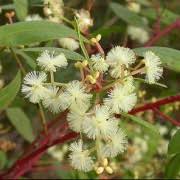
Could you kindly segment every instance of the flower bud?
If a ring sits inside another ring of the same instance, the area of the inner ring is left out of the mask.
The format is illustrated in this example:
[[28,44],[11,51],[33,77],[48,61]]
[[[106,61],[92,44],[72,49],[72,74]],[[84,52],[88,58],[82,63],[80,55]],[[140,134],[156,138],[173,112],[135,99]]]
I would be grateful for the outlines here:
[[98,174],[102,174],[104,170],[104,167],[98,167],[96,170],[97,175]]
[[91,38],[91,40],[90,40],[92,43],[93,44],[97,43],[97,39],[95,38]]
[[46,17],[47,16],[51,16],[53,14],[51,10],[51,9],[46,6],[45,6],[43,10]]
[[101,34],[99,34],[96,36],[96,40],[99,42],[101,39]]
[[82,63],[82,67],[86,67],[88,65],[88,61],[86,60],[85,59]]
[[76,68],[81,68],[82,67],[82,63],[79,61],[74,64]]
[[91,84],[95,84],[96,83],[96,79],[92,77],[94,76],[91,75],[87,75],[86,78],[86,80],[90,81]]
[[96,80],[99,76],[101,74],[99,72],[95,72],[93,75],[93,76]]
[[104,158],[102,162],[102,163],[104,167],[108,165],[108,159],[106,158]]
[[105,169],[108,174],[112,174],[113,173],[113,169],[109,166],[108,165]]

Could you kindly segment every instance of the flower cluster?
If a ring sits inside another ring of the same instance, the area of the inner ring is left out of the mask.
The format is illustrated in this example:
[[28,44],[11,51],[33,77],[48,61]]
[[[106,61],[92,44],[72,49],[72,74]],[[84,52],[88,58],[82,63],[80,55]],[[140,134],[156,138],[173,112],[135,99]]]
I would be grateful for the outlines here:
[[[161,76],[163,71],[159,57],[150,51],[144,53],[142,60],[138,59],[134,51],[128,48],[117,46],[109,51],[106,56],[103,54],[94,54],[89,59],[82,61],[75,62],[75,67],[80,70],[81,80],[76,80],[66,83],[56,82],[54,76],[58,68],[66,68],[68,64],[66,57],[62,52],[61,54],[51,53],[46,50],[37,58],[37,63],[40,67],[42,71],[36,71],[28,73],[25,77],[22,87],[22,91],[26,98],[29,98],[29,101],[33,103],[42,103],[45,108],[54,113],[58,113],[65,110],[68,110],[67,119],[70,129],[80,134],[80,140],[72,143],[69,148],[71,152],[69,157],[72,165],[75,169],[84,171],[86,172],[95,169],[98,174],[99,174],[105,170],[111,174],[114,170],[107,164],[107,158],[113,158],[125,151],[128,143],[125,132],[119,125],[116,114],[122,114],[127,113],[133,109],[137,102],[136,90],[134,76],[145,74],[146,81],[151,84],[156,82]],[[91,140],[90,147],[85,144],[83,136]]]
[[49,20],[56,23],[60,23],[62,22],[62,18],[64,14],[63,6],[64,6],[63,0],[44,0],[44,13],[45,15],[48,19]]
[[[130,25],[128,25],[127,29],[127,33],[131,39],[140,43],[140,44],[144,44],[145,43],[149,40],[150,36],[148,31],[147,30],[147,29],[141,27]],[[141,4],[135,1],[127,0],[126,0],[127,2],[127,8],[131,11],[138,14],[139,12],[140,14],[141,8]],[[144,23],[147,24],[148,24],[148,20],[145,18],[143,18]]]

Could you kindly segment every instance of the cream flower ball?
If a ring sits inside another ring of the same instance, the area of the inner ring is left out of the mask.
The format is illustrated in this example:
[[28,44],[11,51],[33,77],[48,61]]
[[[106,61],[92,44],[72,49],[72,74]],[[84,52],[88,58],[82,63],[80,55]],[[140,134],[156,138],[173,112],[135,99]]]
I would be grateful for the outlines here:
[[68,65],[67,60],[64,54],[62,53],[56,56],[55,57],[54,53],[51,53],[47,50],[45,50],[45,51],[41,53],[41,54],[37,59],[38,65],[44,69],[45,71],[49,71],[56,72],[56,68],[60,67],[63,68],[61,67],[66,67]]
[[87,172],[93,169],[94,161],[93,163],[92,157],[89,156],[89,151],[84,149],[83,148],[83,144],[81,140],[77,141],[79,142],[75,142],[71,144],[69,149],[71,152],[69,156],[71,163],[71,164],[75,169],[80,170],[86,172]]
[[47,75],[43,72],[34,71],[29,73],[25,76],[21,91],[26,96],[24,97],[29,98],[29,101],[33,103],[38,103],[46,96],[47,90],[43,85],[43,84],[47,79]]
[[148,52],[145,52],[144,56],[144,60],[146,71],[145,69],[146,73],[146,80],[151,84],[155,83],[157,81],[161,78],[163,71],[162,62],[161,64],[160,58],[151,51],[146,51]]

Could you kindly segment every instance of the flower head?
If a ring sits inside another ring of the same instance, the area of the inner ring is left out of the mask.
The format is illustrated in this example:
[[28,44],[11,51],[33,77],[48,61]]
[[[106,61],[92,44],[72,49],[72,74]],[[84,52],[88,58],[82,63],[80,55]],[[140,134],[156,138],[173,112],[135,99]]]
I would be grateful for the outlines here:
[[88,137],[94,139],[97,137],[106,137],[109,135],[118,128],[118,121],[113,117],[112,116],[110,112],[108,107],[104,106],[99,106],[99,105],[95,107],[95,112],[92,112],[92,116],[90,112],[90,114],[83,122],[83,129],[84,133],[86,133]]
[[47,78],[46,74],[44,72],[40,72],[34,71],[29,73],[25,76],[23,85],[22,86],[22,93],[26,95],[24,96],[27,98],[29,98],[30,102],[34,103],[38,103],[41,100],[46,96],[47,90],[43,85],[43,82],[45,82]]
[[159,80],[162,75],[163,71],[162,64],[159,57],[155,55],[152,51],[147,51],[146,53],[145,51],[144,57],[145,61],[144,59],[146,70],[146,79],[150,84],[154,83],[158,80]]
[[99,54],[95,54],[97,55],[92,55],[91,58],[92,62],[92,66],[95,71],[104,72],[106,72],[107,71],[109,66],[105,61],[104,57],[103,57]]
[[127,67],[131,64],[135,62],[136,59],[135,54],[131,49],[122,47],[121,46],[117,46],[113,48],[108,52],[106,59],[107,64],[108,63],[111,68],[110,73],[112,77],[116,78],[121,77],[121,69],[122,65],[123,65]]
[[127,142],[126,136],[124,132],[120,129],[117,129],[119,130],[115,132],[110,135],[107,140],[105,145],[103,147],[103,153],[105,157],[114,157],[118,155],[119,154],[124,152],[126,148]]
[[62,47],[70,50],[73,51],[77,50],[79,48],[79,44],[75,39],[71,38],[60,38],[59,41],[59,43]]
[[111,67],[110,72],[109,70],[111,77],[116,78],[116,79],[121,77],[122,69],[121,70],[121,65],[116,65],[118,66]]
[[89,155],[89,151],[87,150],[83,150],[83,145],[82,141],[77,141],[79,142],[75,142],[71,144],[69,150],[70,148],[71,153],[69,157],[70,157],[71,163],[71,164],[75,169],[80,170],[87,172],[93,169],[93,165],[94,163],[92,159]]
[[58,23],[62,23],[62,18],[64,15],[63,5],[64,6],[63,0],[44,0],[44,5],[45,5],[43,10],[44,10],[45,17],[46,15],[50,21]]
[[128,9],[136,13],[139,13],[141,9],[141,5],[139,3],[133,2],[129,2],[128,5]]
[[85,10],[86,9],[82,9],[80,10],[75,14],[78,19],[78,21],[79,27],[81,31],[86,31],[89,27],[93,25],[93,20],[91,19],[89,11]]
[[111,108],[112,112],[116,113],[127,112],[131,110],[135,105],[137,100],[136,94],[129,91],[129,87],[127,87],[126,83],[124,86],[120,84],[116,84],[113,90],[109,93],[109,97],[105,99],[105,105],[109,106]]
[[115,67],[117,65],[123,65],[123,64],[127,66],[128,68],[129,64],[133,64],[134,63],[136,59],[135,54],[131,49],[119,46],[115,46],[117,47],[112,48],[108,53],[106,58],[108,63],[109,63],[110,66]]
[[82,110],[78,108],[75,108],[69,112],[67,118],[67,120],[69,124],[69,126],[73,131],[78,132],[82,132],[82,125],[85,119],[86,115],[86,111],[83,110],[85,109]]
[[42,67],[45,71],[51,71],[56,72],[56,67],[66,67],[68,63],[67,64],[67,60],[63,53],[59,54],[60,55],[55,56],[52,54],[50,54],[50,52],[46,50],[37,58],[38,65]]
[[133,76],[128,76],[128,77],[124,79],[124,85],[123,85],[127,92],[131,93],[132,92],[135,90],[134,81]]
[[149,37],[149,33],[147,31],[140,27],[132,26],[128,26],[128,28],[127,32],[129,36],[130,36],[132,40],[136,40],[140,43],[142,44],[148,41]]
[[59,88],[55,87],[51,87],[53,86],[49,87],[45,97],[43,99],[43,103],[44,107],[48,108],[51,112],[56,113],[60,112],[61,110],[65,110],[67,107],[68,106],[65,100],[64,99],[63,93],[59,93],[58,90],[59,92]]
[[83,111],[83,110],[85,111],[89,108],[90,104],[90,101],[92,97],[92,94],[90,94],[86,93],[85,88],[81,82],[77,81],[73,81],[68,84],[66,89],[64,93],[66,101],[68,102],[70,109],[77,108],[77,107]]

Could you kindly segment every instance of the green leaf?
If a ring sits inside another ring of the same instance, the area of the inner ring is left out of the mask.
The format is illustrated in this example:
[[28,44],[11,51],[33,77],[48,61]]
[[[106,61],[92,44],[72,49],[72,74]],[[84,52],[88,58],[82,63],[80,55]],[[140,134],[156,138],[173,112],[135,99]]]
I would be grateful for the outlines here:
[[118,3],[113,3],[115,2],[111,3],[110,2],[110,7],[112,10],[116,15],[118,17],[123,20],[127,23],[132,25],[141,27],[146,28],[148,28],[146,23],[142,17],[138,15],[134,12],[131,11],[127,8],[123,6]]
[[0,150],[0,170],[4,168],[6,164],[7,160],[7,158],[6,153]]
[[31,43],[46,41],[56,39],[63,37],[77,37],[76,32],[70,28],[62,24],[59,24],[47,21],[34,21],[30,22],[21,22],[8,25],[4,25],[0,27],[0,42],[1,46],[11,46],[24,45],[33,44]]
[[77,53],[76,52],[61,48],[49,47],[38,47],[36,48],[26,48],[19,50],[19,51],[23,52],[21,51],[28,52],[41,52],[45,50],[47,50],[51,52],[56,51],[54,52],[60,53],[64,53],[67,58],[67,59],[76,60],[83,60],[84,58],[83,56]]
[[26,17],[28,13],[28,0],[12,0],[14,1],[14,5],[17,17],[18,17],[18,19],[22,21],[25,20]]
[[7,86],[0,90],[0,109],[2,110],[4,109],[13,101],[17,94],[20,88],[21,82],[21,76],[20,71],[19,71],[13,81],[10,82]]
[[172,138],[169,143],[168,148],[168,153],[171,154],[175,154],[180,153],[180,130],[178,130]]
[[164,47],[149,47],[145,48],[137,48],[133,50],[139,55],[142,56],[144,52],[148,51],[149,50],[153,51],[157,56],[159,56],[163,64],[163,66],[168,68],[169,69],[173,70],[177,72],[180,72],[180,61],[179,59],[180,55],[180,51],[175,49]]
[[32,142],[34,140],[34,136],[32,127],[31,122],[27,116],[22,109],[18,108],[8,108],[6,111],[8,117],[11,122],[16,129],[23,137],[25,139],[30,142]]
[[37,65],[36,64],[34,59],[33,59],[24,52],[19,50],[15,50],[15,54],[16,53],[23,57],[28,65],[33,69],[35,69]]
[[[167,9],[160,9],[162,8],[159,9],[161,16],[161,23],[168,25],[172,23],[177,20],[180,16]],[[150,19],[155,20],[157,19],[157,13],[155,9],[153,8],[149,8],[147,9],[143,9],[141,12],[142,15],[145,16]]]
[[180,170],[180,154],[176,154],[176,155],[172,157],[166,167],[165,172],[165,178],[169,179],[176,178],[176,177],[178,174]]

